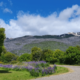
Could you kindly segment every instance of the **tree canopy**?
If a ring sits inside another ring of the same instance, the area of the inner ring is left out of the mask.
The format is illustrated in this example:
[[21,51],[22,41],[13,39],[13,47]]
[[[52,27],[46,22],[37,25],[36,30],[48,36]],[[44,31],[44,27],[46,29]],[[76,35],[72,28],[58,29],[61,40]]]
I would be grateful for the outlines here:
[[4,28],[0,28],[0,57],[3,49],[5,36],[5,29]]

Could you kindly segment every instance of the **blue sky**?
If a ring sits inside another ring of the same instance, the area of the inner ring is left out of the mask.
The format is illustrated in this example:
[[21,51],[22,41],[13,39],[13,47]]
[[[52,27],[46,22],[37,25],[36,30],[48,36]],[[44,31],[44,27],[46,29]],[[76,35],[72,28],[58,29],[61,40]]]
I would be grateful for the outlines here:
[[13,38],[22,36],[27,35],[44,35],[51,34],[49,35],[61,34],[71,32],[80,32],[80,0],[0,0],[0,26],[5,28],[6,37]]

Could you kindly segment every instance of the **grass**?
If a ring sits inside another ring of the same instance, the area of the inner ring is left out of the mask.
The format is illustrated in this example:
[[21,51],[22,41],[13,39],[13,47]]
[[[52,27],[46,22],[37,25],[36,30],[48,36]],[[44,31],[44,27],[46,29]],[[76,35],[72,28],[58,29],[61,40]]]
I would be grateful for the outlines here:
[[28,80],[33,78],[35,77],[30,76],[30,73],[26,71],[10,71],[6,73],[3,69],[4,73],[1,72],[1,68],[0,70],[0,80]]
[[55,74],[53,75],[56,75],[64,73],[69,72],[68,68],[62,67],[57,66],[57,69]]
[[[29,72],[25,71],[13,71],[11,70],[8,72],[4,70],[0,69],[0,80],[27,80],[34,79],[36,77],[32,77]],[[52,74],[52,75],[56,75],[68,72],[68,69],[64,67],[58,67],[57,65],[57,68],[56,73]],[[50,76],[51,75],[46,75],[46,76]],[[39,77],[41,77],[40,75]],[[36,78],[38,78],[37,76]]]

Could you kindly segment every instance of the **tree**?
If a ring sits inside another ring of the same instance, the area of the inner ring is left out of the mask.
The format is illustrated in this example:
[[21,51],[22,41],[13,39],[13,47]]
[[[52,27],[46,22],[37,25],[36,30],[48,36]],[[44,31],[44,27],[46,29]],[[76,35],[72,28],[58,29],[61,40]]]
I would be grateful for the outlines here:
[[3,49],[5,36],[5,29],[4,28],[0,28],[0,57]]
[[31,50],[32,60],[39,61],[41,59],[41,55],[42,51],[41,49],[37,47],[33,47]]
[[21,55],[18,59],[20,61],[31,61],[31,58],[32,60],[31,54],[25,53]]
[[41,59],[47,61],[48,62],[52,62],[53,60],[53,51],[49,49],[44,49],[42,52],[42,54]]
[[58,49],[56,50],[55,50],[53,54],[54,58],[53,57],[53,62],[56,61],[54,62],[64,63],[65,59],[65,53],[62,51]]
[[66,63],[69,64],[79,64],[80,62],[80,51],[78,46],[74,47],[70,46],[72,47],[69,47],[66,51]]

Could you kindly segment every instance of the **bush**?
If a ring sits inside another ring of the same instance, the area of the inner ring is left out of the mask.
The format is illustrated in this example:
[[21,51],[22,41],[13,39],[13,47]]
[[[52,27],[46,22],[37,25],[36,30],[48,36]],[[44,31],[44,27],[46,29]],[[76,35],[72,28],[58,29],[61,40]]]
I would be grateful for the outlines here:
[[42,54],[41,59],[48,62],[52,62],[53,60],[53,51],[49,49],[44,49],[42,52]]
[[18,61],[14,60],[9,63],[13,64],[18,63],[16,62]]
[[31,58],[31,54],[25,53],[26,54],[22,54],[18,59],[20,61],[31,61],[32,57]]
[[34,47],[31,49],[32,60],[36,61],[40,61],[41,60],[41,56],[42,50],[40,48]]
[[4,54],[8,52],[7,51],[5,47],[3,45],[2,47],[2,53],[0,54]]
[[16,60],[17,58],[17,56],[16,55],[9,52],[6,53],[2,55],[1,56],[1,61],[6,62],[4,63],[9,62],[13,60]]
[[31,76],[38,77],[39,75],[39,71],[38,71],[34,69],[33,68],[30,72]]
[[70,64],[79,64],[80,62],[80,50],[76,47],[71,47],[73,46],[69,47],[66,51],[66,58],[65,63]]
[[53,60],[54,64],[56,62],[60,63],[64,63],[65,61],[65,53],[62,51],[58,49],[54,51],[53,56],[54,56]]

